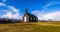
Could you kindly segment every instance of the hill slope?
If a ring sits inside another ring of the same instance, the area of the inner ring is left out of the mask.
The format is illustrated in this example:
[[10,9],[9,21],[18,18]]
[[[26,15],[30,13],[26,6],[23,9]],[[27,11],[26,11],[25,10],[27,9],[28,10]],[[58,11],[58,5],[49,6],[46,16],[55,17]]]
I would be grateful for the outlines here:
[[60,32],[60,22],[31,22],[29,23],[16,23],[4,24],[0,24],[0,32]]

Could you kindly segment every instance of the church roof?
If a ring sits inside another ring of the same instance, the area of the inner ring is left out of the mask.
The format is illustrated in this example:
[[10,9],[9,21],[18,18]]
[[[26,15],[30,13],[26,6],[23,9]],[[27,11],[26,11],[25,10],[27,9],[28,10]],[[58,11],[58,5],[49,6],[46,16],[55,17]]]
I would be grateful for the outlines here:
[[31,17],[36,17],[37,18],[35,15],[31,14],[28,13],[28,16]]

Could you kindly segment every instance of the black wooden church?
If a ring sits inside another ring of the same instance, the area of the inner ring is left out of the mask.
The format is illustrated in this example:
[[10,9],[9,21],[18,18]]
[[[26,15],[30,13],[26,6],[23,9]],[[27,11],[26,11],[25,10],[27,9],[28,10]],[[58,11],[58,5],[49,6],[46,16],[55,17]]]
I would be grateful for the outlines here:
[[38,22],[38,18],[34,15],[33,14],[29,14],[27,9],[25,9],[25,12],[23,18],[23,22]]

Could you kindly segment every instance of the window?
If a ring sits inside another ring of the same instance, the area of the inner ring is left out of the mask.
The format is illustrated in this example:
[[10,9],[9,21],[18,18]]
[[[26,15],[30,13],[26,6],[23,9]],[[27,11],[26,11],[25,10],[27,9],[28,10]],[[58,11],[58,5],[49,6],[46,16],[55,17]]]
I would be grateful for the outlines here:
[[37,18],[34,19],[37,20]]
[[32,20],[32,17],[29,19]]
[[35,18],[34,19],[35,21]]

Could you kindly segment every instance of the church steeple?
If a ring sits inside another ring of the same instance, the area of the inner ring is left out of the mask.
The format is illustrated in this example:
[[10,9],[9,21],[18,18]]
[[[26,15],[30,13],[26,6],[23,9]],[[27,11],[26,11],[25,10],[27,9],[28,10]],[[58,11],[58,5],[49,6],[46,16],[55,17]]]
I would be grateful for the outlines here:
[[28,11],[26,7],[25,12],[25,14],[28,14]]

